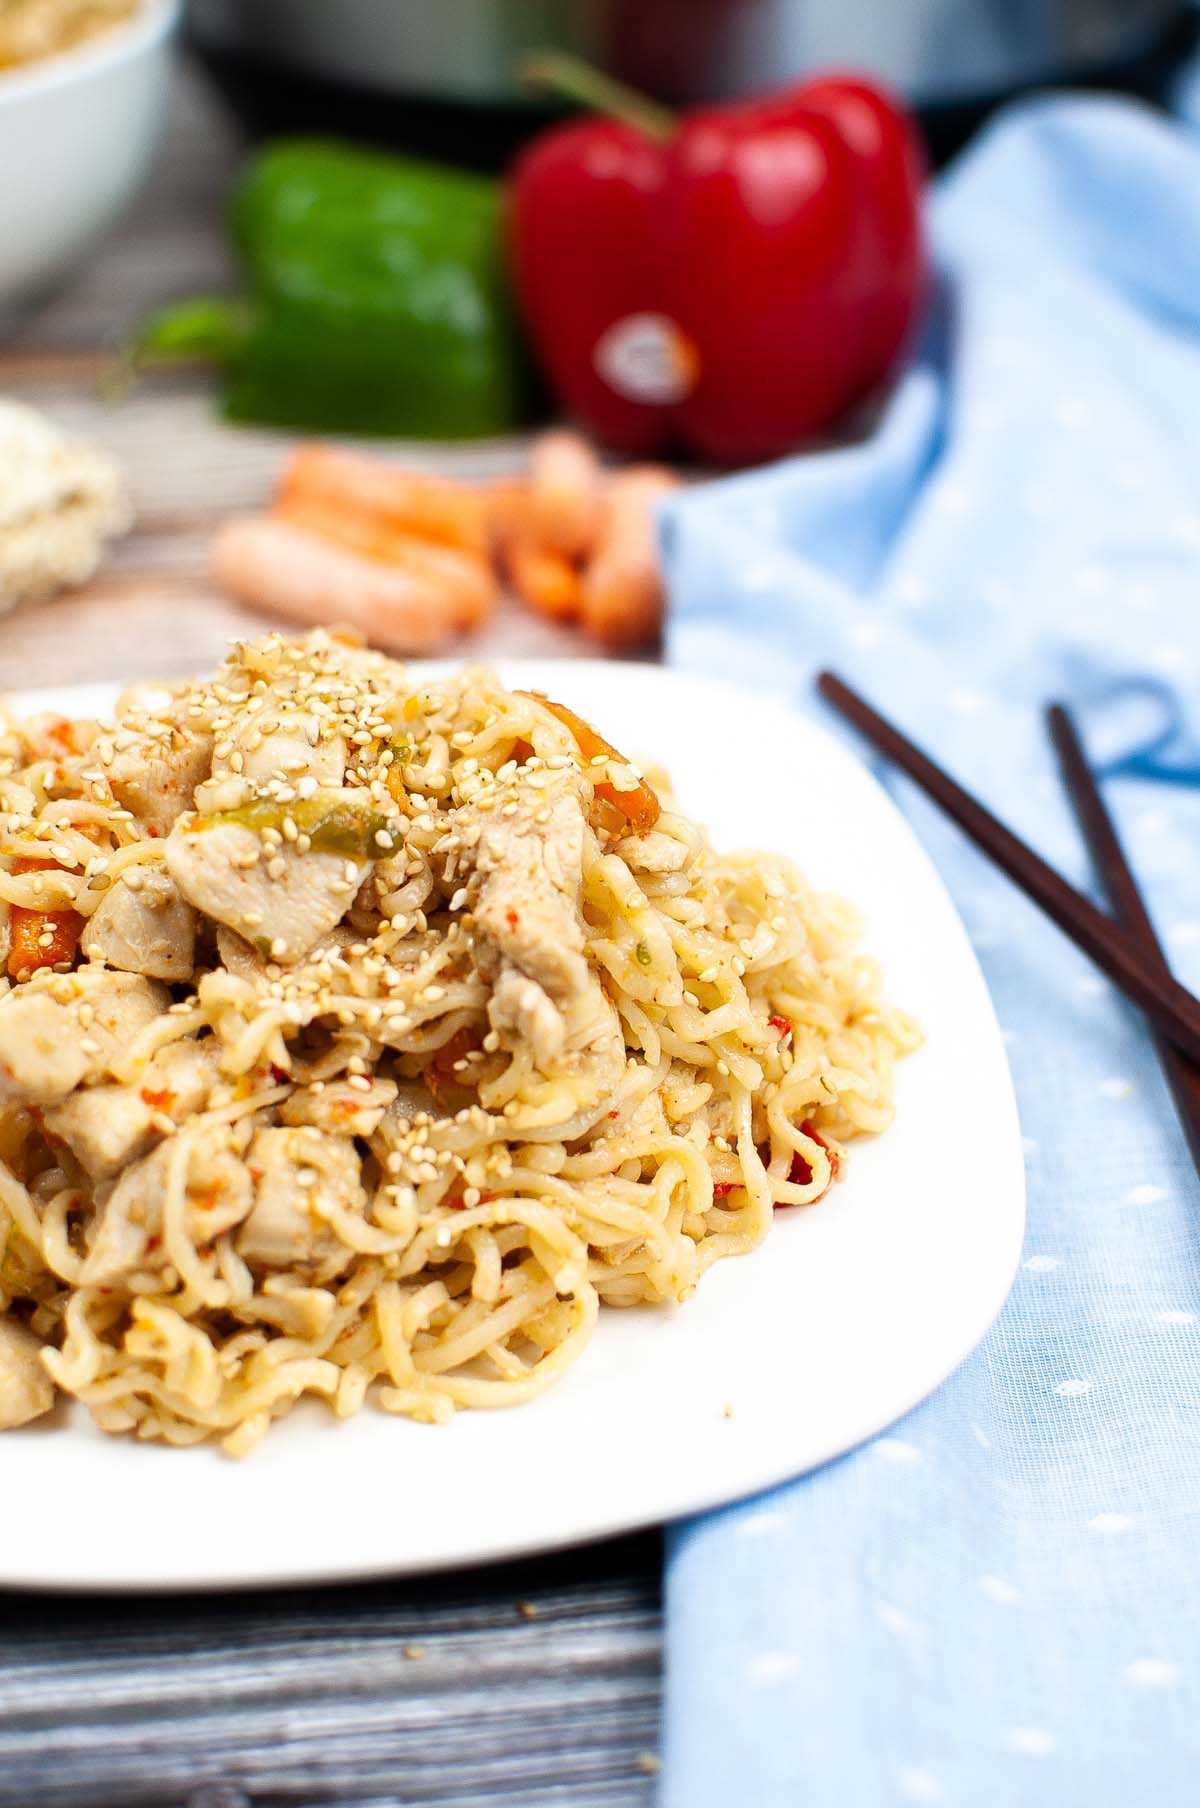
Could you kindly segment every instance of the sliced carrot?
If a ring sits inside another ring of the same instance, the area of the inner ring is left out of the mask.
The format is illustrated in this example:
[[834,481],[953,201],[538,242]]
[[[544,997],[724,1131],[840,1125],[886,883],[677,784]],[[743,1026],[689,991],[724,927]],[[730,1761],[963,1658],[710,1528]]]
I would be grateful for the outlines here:
[[602,469],[591,447],[578,434],[565,430],[555,430],[539,435],[531,447],[528,487],[530,525],[537,544],[570,560],[585,560],[594,551],[601,529],[604,510]]
[[303,496],[340,510],[371,515],[395,529],[484,556],[488,550],[489,505],[486,493],[448,478],[407,470],[375,457],[312,442],[297,449],[282,476],[278,493],[279,501]]
[[466,629],[478,625],[490,611],[498,589],[492,569],[480,555],[415,536],[379,517],[339,508],[324,498],[300,494],[282,496],[272,512],[279,518],[288,520],[325,540],[443,587],[452,606],[456,626]]
[[[613,806],[625,818],[632,833],[643,834],[653,828],[661,812],[661,805],[657,795],[644,779],[639,779],[633,790],[619,789],[607,779],[595,785],[596,795]],[[534,699],[549,711],[571,731],[586,763],[603,754],[628,765],[626,758],[570,707],[537,692],[524,691],[517,693]]]
[[[75,964],[84,919],[72,909],[46,911],[14,905],[10,913],[10,944],[7,967],[10,977],[18,981],[26,980],[39,969]],[[11,866],[14,874],[61,869],[52,859],[16,858]]]

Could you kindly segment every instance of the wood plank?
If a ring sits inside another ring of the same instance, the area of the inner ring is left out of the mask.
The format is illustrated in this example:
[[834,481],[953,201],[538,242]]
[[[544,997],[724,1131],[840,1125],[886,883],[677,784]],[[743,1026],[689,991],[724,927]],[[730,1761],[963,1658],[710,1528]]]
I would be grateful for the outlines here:
[[646,1756],[657,1744],[660,1625],[658,1540],[648,1535],[550,1559],[446,1578],[220,1598],[178,1597],[158,1603],[0,1599],[0,1808],[225,1808],[272,1808],[276,1804],[420,1804],[422,1808],[476,1808],[485,1803],[535,1808],[649,1804],[654,1790]]

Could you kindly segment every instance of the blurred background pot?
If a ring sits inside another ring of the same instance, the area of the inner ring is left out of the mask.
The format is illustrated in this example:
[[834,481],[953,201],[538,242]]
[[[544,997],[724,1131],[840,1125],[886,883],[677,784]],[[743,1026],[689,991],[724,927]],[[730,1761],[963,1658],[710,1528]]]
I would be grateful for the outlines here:
[[[496,138],[516,142],[538,104],[522,93],[514,71],[522,53],[545,46],[570,50],[664,101],[678,104],[743,95],[822,67],[855,66],[890,84],[948,135],[1006,95],[1045,81],[1102,82],[1152,94],[1163,66],[1189,33],[1193,15],[1185,0],[831,0],[337,0],[188,0],[192,31],[240,105],[274,127],[313,121],[313,107],[352,95],[385,103],[357,114],[362,131],[402,138],[437,121],[437,109],[475,109],[474,155],[487,162]],[[327,123],[344,128],[349,121],[327,114]],[[263,85],[265,70],[282,79]],[[394,99],[408,103],[398,118]]]

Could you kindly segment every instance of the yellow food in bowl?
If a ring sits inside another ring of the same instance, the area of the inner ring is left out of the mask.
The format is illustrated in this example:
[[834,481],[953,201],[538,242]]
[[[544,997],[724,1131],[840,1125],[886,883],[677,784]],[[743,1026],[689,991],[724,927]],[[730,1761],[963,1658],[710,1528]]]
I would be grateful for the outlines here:
[[138,10],[139,0],[0,0],[0,71],[32,62],[75,47],[131,17]]

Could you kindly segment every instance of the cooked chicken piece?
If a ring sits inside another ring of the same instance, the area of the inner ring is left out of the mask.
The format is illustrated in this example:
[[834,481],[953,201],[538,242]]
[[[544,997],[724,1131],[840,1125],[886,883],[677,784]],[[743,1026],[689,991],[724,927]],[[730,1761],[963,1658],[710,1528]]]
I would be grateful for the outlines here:
[[213,743],[212,736],[189,728],[175,728],[166,739],[140,734],[128,745],[133,730],[119,729],[101,738],[99,745],[102,761],[108,748],[113,748],[112,760],[104,766],[113,792],[119,804],[130,811],[138,821],[161,834],[167,834],[180,815],[191,808],[195,789],[211,770]]
[[614,850],[625,861],[632,871],[653,874],[668,874],[683,871],[689,863],[690,851],[686,844],[672,836],[658,830],[651,830],[645,834],[626,837],[617,844]]
[[536,791],[514,816],[485,817],[475,853],[475,864],[482,881],[474,909],[477,927],[512,964],[538,983],[554,999],[562,1000],[583,989],[588,979],[578,901],[581,882],[585,823],[578,791],[565,785],[556,792]]
[[94,743],[100,726],[92,719],[70,720],[57,713],[44,713],[23,719],[19,725],[26,760],[51,760],[57,762],[81,753]]
[[488,1009],[489,1021],[506,1046],[528,1043],[538,1068],[546,1069],[561,1055],[565,1041],[566,1027],[562,1013],[539,984],[514,966],[506,964],[501,970],[493,989]]
[[49,1134],[62,1140],[94,1180],[110,1177],[145,1152],[161,1137],[163,1117],[180,1122],[204,1107],[218,1075],[216,1043],[211,1038],[200,1042],[190,1039],[169,1046],[148,1063],[137,1085],[102,1084],[77,1090],[64,1103],[45,1112],[43,1123]]
[[41,1361],[41,1341],[20,1322],[0,1316],[0,1430],[14,1428],[43,1416],[54,1404],[55,1388]]
[[313,777],[320,788],[339,788],[343,783],[346,766],[346,746],[340,734],[320,739],[321,725],[316,717],[307,712],[282,713],[276,710],[269,717],[265,711],[246,718],[238,741],[243,751],[243,776],[258,787],[277,775],[292,783],[302,777]]
[[505,1044],[528,1040],[539,1067],[555,1061],[564,1046],[566,1031],[560,1006],[586,989],[589,980],[578,901],[581,883],[585,824],[579,793],[573,785],[563,782],[556,791],[536,790],[514,815],[481,815],[474,859],[479,882],[474,911],[477,932],[485,939],[479,966],[488,969],[487,941],[500,957],[489,1008],[489,1022]]
[[[267,847],[256,827],[228,819],[208,826],[176,825],[166,844],[167,867],[183,895],[206,915],[240,933],[258,950],[287,965],[295,964],[344,917],[371,865],[370,860],[311,848],[302,855],[288,839],[275,851]],[[336,799],[359,798],[359,793],[329,793]]]
[[81,940],[86,958],[102,960],[110,967],[166,981],[180,981],[192,976],[197,916],[166,871],[136,867],[109,889],[84,929]]
[[247,1152],[246,1163],[257,1184],[253,1209],[237,1236],[236,1249],[253,1269],[290,1270],[317,1284],[338,1277],[349,1265],[354,1255],[322,1222],[322,1207],[336,1206],[362,1215],[367,1201],[361,1182],[360,1160],[349,1138],[328,1136],[312,1126],[259,1129]]
[[252,982],[265,977],[267,961],[240,935],[223,925],[217,929],[216,942],[218,958],[227,971],[237,978]]
[[333,1135],[368,1137],[376,1130],[387,1108],[395,1101],[399,1089],[391,1080],[375,1079],[366,1088],[357,1089],[342,1078],[296,1089],[279,1106],[280,1121],[289,1126],[311,1126]]
[[142,977],[86,966],[70,976],[41,974],[0,998],[0,1101],[46,1106],[58,1103],[84,1080],[97,1080],[109,1074],[112,1063],[141,1029],[168,1009],[172,998],[164,986]]
[[137,1087],[110,1084],[77,1089],[64,1103],[46,1110],[42,1121],[48,1137],[66,1144],[74,1156],[94,1179],[107,1178],[147,1151],[157,1139],[154,1111],[144,1102]]
[[[116,1286],[132,1271],[157,1266],[166,1259],[157,1240],[161,1235],[164,1197],[175,1139],[170,1139],[124,1170],[100,1212],[90,1238],[89,1251],[81,1270],[81,1285]],[[191,1154],[186,1181],[187,1206],[186,1229],[195,1244],[203,1246],[246,1219],[253,1201],[253,1185],[245,1163],[231,1145],[230,1131],[215,1127]]]

